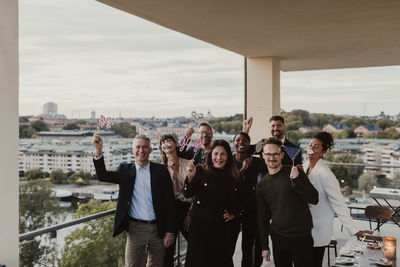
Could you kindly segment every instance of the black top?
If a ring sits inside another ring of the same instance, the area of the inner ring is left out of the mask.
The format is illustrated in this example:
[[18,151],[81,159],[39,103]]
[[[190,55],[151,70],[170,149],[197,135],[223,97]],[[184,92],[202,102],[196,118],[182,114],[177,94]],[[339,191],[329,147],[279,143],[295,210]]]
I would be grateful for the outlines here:
[[225,170],[213,168],[207,172],[201,164],[196,167],[196,173],[191,182],[186,179],[184,189],[184,196],[189,198],[194,196],[193,206],[189,214],[194,218],[203,220],[212,223],[218,223],[223,222],[223,215],[226,211],[236,215],[238,214],[239,200],[240,191],[233,177]]
[[277,234],[288,237],[303,236],[310,234],[313,226],[311,213],[308,204],[318,204],[318,192],[310,182],[304,172],[300,168],[298,177],[294,179],[290,179],[290,174],[292,166],[283,166],[281,170],[273,175],[269,174],[265,175],[263,179],[258,184],[256,193],[257,195],[258,221],[260,235],[261,249],[265,250],[269,249],[268,244],[268,236],[270,229]]
[[[264,161],[257,157],[253,157],[250,166],[242,173],[241,178],[242,179],[241,184],[241,196],[243,202],[242,205],[243,209],[242,213],[244,214],[248,212],[257,212],[256,190],[257,184],[264,176],[267,172],[267,168]],[[242,169],[243,162],[237,161],[234,155],[236,165],[238,170]]]

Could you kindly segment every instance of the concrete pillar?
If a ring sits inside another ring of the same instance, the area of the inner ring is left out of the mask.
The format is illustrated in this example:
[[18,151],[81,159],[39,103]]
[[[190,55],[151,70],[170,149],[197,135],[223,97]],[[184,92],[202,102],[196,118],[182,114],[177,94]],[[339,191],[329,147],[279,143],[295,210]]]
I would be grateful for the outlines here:
[[246,76],[245,103],[245,117],[252,117],[254,118],[252,127],[250,131],[250,135],[253,143],[257,142],[261,139],[270,136],[269,125],[269,118],[273,115],[280,115],[280,62],[278,58],[270,57],[262,57],[260,58],[247,58]]
[[19,137],[18,122],[18,90],[19,74],[18,51],[18,0],[2,0],[0,3],[0,113],[1,131],[0,146],[1,150],[0,157],[0,218],[0,265],[5,264],[7,267],[18,266],[18,250],[19,246],[18,235],[18,196],[19,192],[18,187],[18,141]]

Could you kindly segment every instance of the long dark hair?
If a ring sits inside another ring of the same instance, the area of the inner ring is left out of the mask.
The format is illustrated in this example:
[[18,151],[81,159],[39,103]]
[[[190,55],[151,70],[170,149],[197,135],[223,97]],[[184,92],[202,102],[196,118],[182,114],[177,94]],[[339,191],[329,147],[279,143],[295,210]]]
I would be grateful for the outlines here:
[[314,134],[312,138],[315,138],[321,141],[322,145],[322,150],[325,152],[332,149],[334,145],[334,141],[332,136],[330,133],[326,132],[319,132],[315,134]]
[[224,148],[227,154],[227,160],[226,164],[224,168],[235,180],[239,178],[239,174],[236,165],[235,166],[233,155],[229,144],[226,140],[219,139],[212,142],[210,150],[207,154],[206,157],[206,166],[209,171],[213,169],[212,157],[212,153],[214,149],[218,146],[220,146]]
[[[163,152],[162,147],[162,142],[164,142],[166,140],[172,140],[177,146],[177,142],[173,135],[167,134],[160,136],[159,146],[160,144],[161,156],[161,161],[163,164],[167,164],[168,160],[165,152]],[[178,151],[178,147],[176,147],[177,152]]]

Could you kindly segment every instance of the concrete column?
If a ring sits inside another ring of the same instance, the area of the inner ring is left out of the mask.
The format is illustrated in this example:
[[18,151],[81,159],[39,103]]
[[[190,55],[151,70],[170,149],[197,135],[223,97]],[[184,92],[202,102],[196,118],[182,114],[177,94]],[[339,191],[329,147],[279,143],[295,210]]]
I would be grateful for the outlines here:
[[270,136],[269,125],[269,118],[273,115],[280,115],[280,62],[278,58],[270,57],[262,57],[260,58],[247,58],[246,79],[247,87],[245,90],[245,116],[254,118],[252,127],[250,131],[250,135],[253,143],[257,142],[261,139]]
[[18,0],[2,0],[0,3],[0,113],[1,131],[0,146],[1,150],[0,157],[0,218],[0,265],[5,264],[7,267],[18,266],[18,250],[19,246],[18,235],[18,196],[19,192],[18,187],[18,141],[19,137],[18,122],[18,91],[19,73],[18,50]]

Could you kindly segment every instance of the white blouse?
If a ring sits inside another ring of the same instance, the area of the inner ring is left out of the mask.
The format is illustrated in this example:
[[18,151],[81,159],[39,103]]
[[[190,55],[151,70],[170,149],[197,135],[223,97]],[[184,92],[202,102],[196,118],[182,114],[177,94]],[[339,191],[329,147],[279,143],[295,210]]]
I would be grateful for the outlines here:
[[[320,159],[312,170],[309,176],[309,180],[317,190],[319,194],[319,202],[315,205],[309,205],[312,216],[313,222],[312,236],[314,240],[314,247],[319,247],[328,245],[332,239],[333,233],[333,222],[335,213],[351,235],[354,235],[357,231],[355,225],[340,189],[339,183],[335,176],[326,164],[324,160]],[[309,162],[304,163],[304,170],[307,170],[309,166]]]

